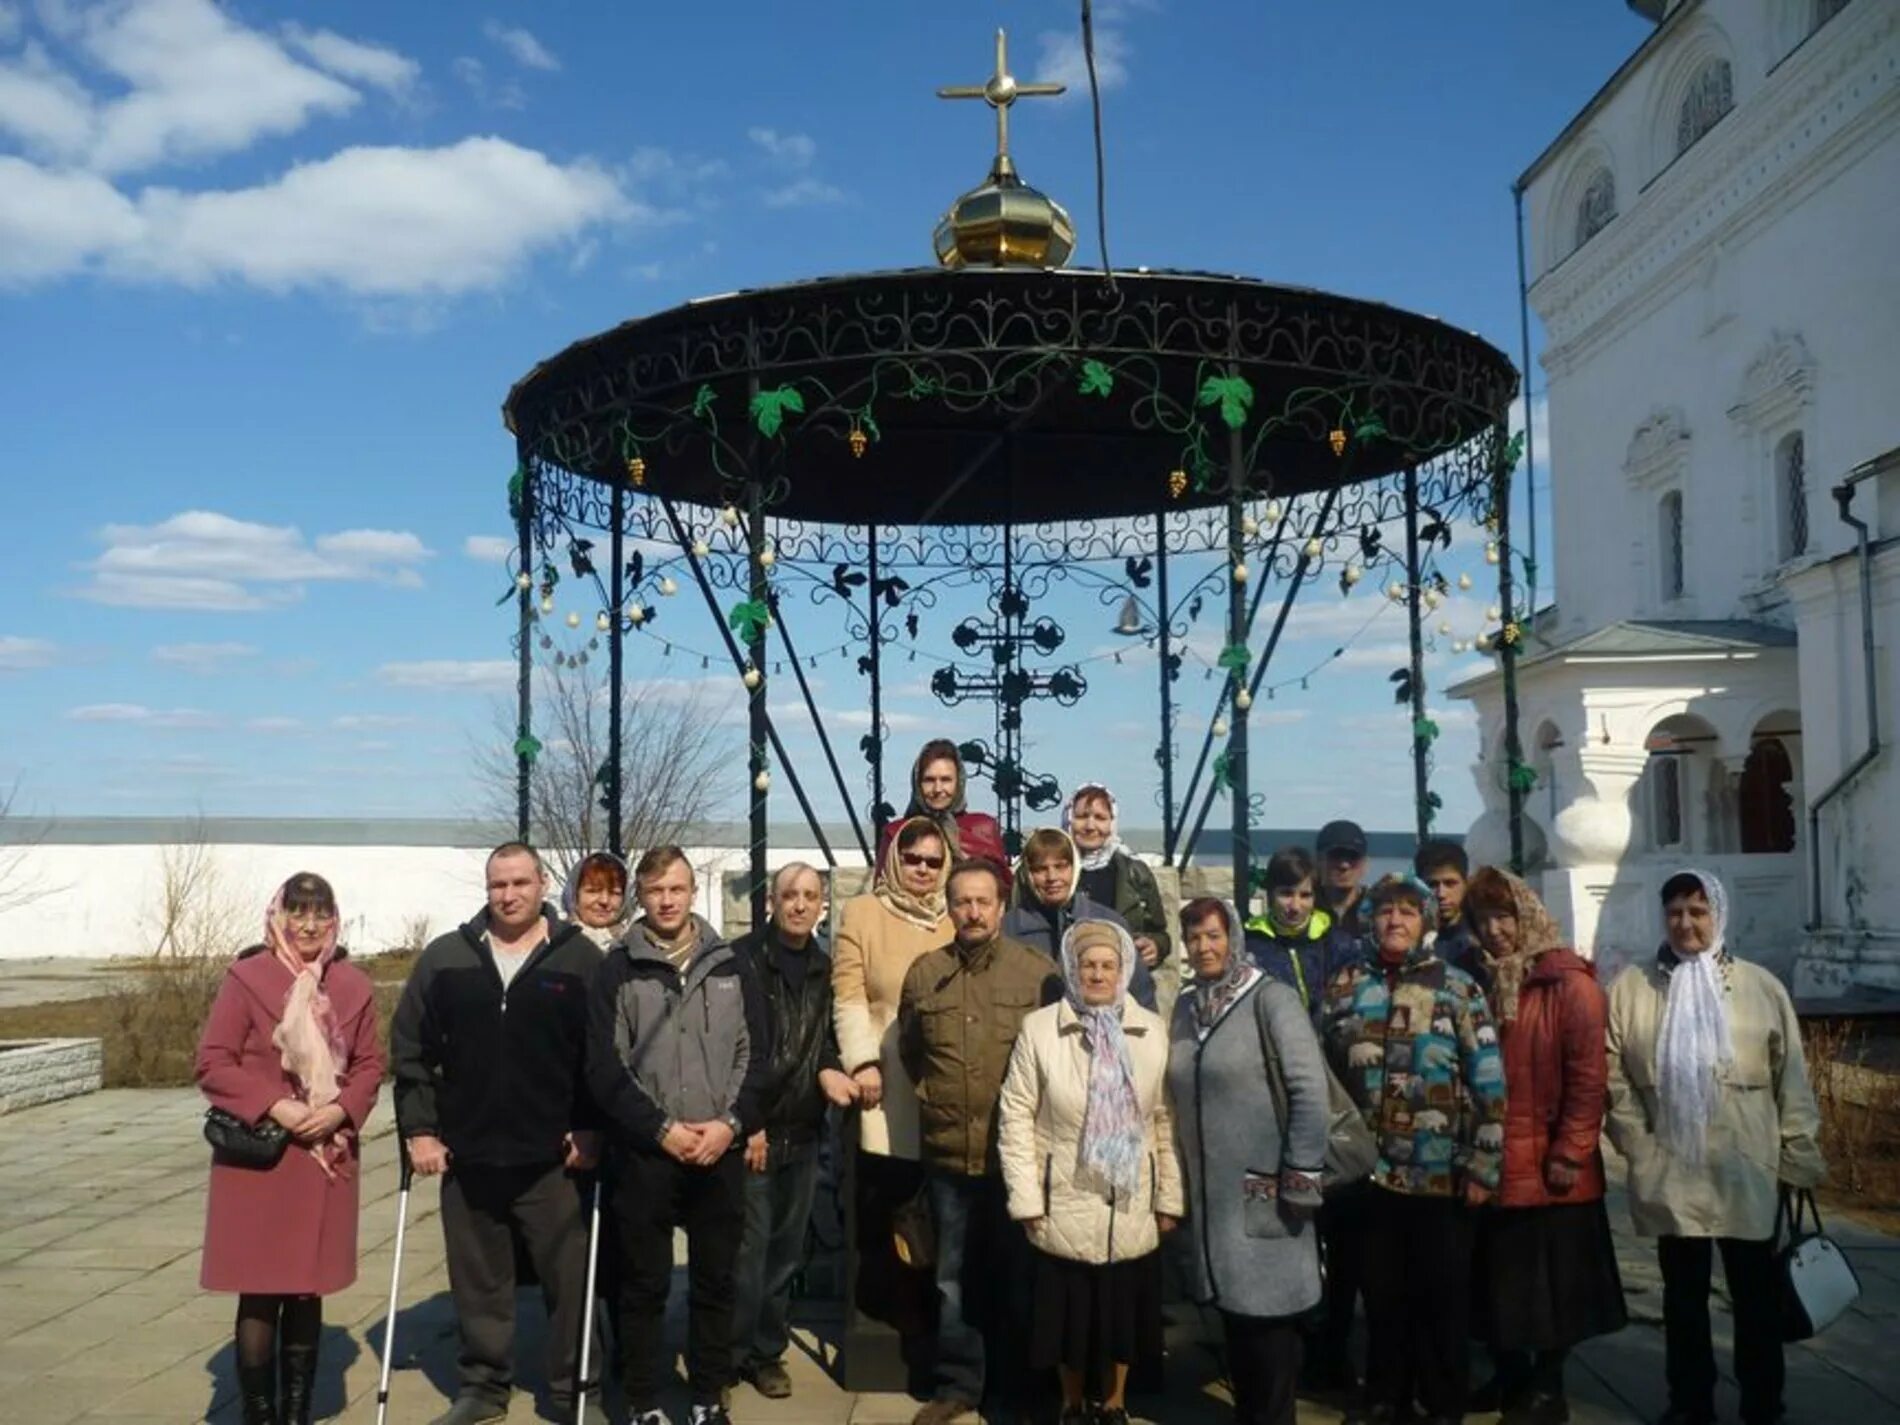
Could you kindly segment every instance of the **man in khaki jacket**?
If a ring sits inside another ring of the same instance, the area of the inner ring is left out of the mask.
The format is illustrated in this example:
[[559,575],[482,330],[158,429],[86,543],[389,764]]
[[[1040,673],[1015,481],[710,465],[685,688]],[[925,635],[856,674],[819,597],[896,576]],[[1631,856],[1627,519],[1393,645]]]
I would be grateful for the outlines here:
[[[996,1139],[996,1108],[1013,1046],[1025,1016],[1061,993],[1048,959],[1000,934],[1004,893],[1000,869],[986,861],[964,861],[953,868],[946,895],[956,940],[918,959],[906,974],[899,1009],[899,1046],[906,1068],[918,1087],[923,1165],[937,1232],[937,1278],[942,1299],[935,1397],[916,1414],[913,1425],[945,1425],[974,1416],[986,1385],[986,1365],[993,1365],[992,1396],[1022,1409],[1020,1370],[1010,1368],[1026,1335],[1004,1319],[1009,1303],[1026,1300],[1026,1250],[1008,1218]],[[1009,1339],[1017,1349],[994,1348]]]

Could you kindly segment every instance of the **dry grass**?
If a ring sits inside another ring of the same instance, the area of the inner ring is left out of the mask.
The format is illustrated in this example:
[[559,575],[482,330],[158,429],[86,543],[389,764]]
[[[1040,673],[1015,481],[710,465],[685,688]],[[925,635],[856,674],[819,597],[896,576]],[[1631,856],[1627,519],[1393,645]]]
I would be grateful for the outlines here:
[[1830,1169],[1830,1197],[1840,1205],[1888,1213],[1900,1208],[1900,1074],[1893,1071],[1896,1027],[1849,1020],[1813,1020],[1803,1024],[1804,1044],[1822,1118],[1821,1145]]

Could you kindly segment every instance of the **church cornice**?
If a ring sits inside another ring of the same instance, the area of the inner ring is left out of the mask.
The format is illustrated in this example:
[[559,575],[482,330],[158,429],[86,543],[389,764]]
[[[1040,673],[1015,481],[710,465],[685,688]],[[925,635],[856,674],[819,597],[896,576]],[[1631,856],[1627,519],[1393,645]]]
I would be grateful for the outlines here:
[[1641,488],[1652,488],[1663,484],[1686,465],[1689,448],[1690,434],[1684,413],[1678,405],[1656,409],[1636,427],[1627,448],[1624,471],[1631,484]]
[[1757,428],[1784,424],[1811,400],[1814,377],[1814,362],[1800,334],[1776,330],[1747,367],[1735,402],[1728,411],[1730,417],[1746,427]]
[[1854,157],[1871,120],[1900,103],[1900,4],[1850,6],[1819,36],[1768,77],[1760,91],[1649,183],[1615,222],[1534,284],[1529,296],[1549,335],[1542,364],[1555,377],[1689,282],[1711,253],[1744,229],[1788,206],[1799,192],[1824,183]]

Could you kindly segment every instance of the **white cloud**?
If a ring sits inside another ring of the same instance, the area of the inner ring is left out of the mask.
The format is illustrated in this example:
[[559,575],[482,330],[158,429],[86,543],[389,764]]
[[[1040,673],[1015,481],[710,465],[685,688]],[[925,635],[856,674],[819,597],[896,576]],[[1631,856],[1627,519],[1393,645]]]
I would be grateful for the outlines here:
[[485,107],[509,110],[518,110],[525,107],[527,100],[525,89],[514,78],[507,78],[498,84],[491,82],[485,64],[471,56],[459,56],[451,63],[451,71],[478,102]]
[[370,714],[337,715],[330,725],[338,731],[356,731],[385,730],[414,725],[417,719],[406,715]]
[[297,61],[276,41],[239,23],[211,0],[114,0],[85,8],[50,5],[40,11],[48,33],[88,67],[110,78],[113,97],[83,95],[84,126],[65,125],[58,136],[44,128],[21,135],[47,156],[103,173],[124,173],[163,164],[243,151],[261,138],[297,132],[315,116],[346,113],[360,102],[360,93],[338,79]]
[[[1362,584],[1354,596],[1342,597],[1337,594],[1337,581],[1335,577],[1329,584],[1324,579],[1296,600],[1282,635],[1286,640],[1329,639],[1338,642],[1358,634],[1363,630],[1401,625],[1404,620],[1403,612],[1381,593]],[[1256,627],[1271,625],[1264,608]]]
[[466,557],[485,563],[499,563],[507,560],[517,547],[517,540],[497,536],[471,535],[464,540],[463,552]]
[[1402,666],[1409,666],[1410,653],[1409,644],[1398,642],[1387,642],[1358,645],[1346,648],[1342,654],[1328,666],[1338,669],[1367,668],[1388,670]]
[[5,0],[0,0],[0,43],[10,43],[17,39],[23,29],[23,18],[17,5]]
[[512,660],[422,660],[384,663],[376,672],[379,680],[392,686],[415,689],[496,691],[515,687],[518,667]]
[[160,645],[153,648],[151,655],[152,661],[200,674],[220,673],[229,663],[255,656],[259,652],[255,646],[239,642],[203,642]]
[[312,31],[291,22],[283,27],[286,41],[320,68],[337,77],[362,83],[399,95],[406,93],[420,77],[420,67],[417,62],[391,49],[342,36],[327,30]]
[[206,729],[216,727],[220,721],[210,713],[194,709],[155,710],[140,704],[124,703],[87,704],[70,709],[66,715],[68,720],[76,722],[135,724],[157,729],[176,730]]
[[810,166],[816,155],[816,143],[810,136],[801,132],[783,133],[769,127],[753,127],[747,130],[748,139],[770,158],[786,168],[800,169]]
[[844,202],[846,195],[843,190],[828,182],[807,176],[775,189],[767,190],[761,197],[766,207],[777,209],[829,205]]
[[[1540,395],[1533,400],[1531,407],[1532,417],[1527,452],[1533,447],[1538,469],[1548,476],[1551,453],[1548,400],[1546,396]],[[1507,429],[1514,434],[1524,430],[1524,401],[1521,393],[1510,405],[1507,416]],[[1523,461],[1519,460],[1518,471],[1523,471]]]
[[560,61],[531,33],[524,28],[506,26],[492,19],[483,25],[483,34],[523,67],[546,72],[555,72],[561,68]]
[[51,666],[58,660],[59,651],[56,645],[46,640],[15,635],[0,635],[0,673],[23,671]]
[[85,89],[52,62],[40,44],[29,42],[17,60],[0,62],[0,133],[10,133],[32,152],[60,155],[81,152],[90,139],[93,125],[92,102]]
[[107,548],[88,566],[93,580],[75,591],[81,598],[118,606],[188,608],[214,611],[251,611],[294,600],[307,582],[367,581],[412,586],[420,581],[414,566],[431,554],[413,534],[359,529],[321,536],[311,545],[295,527],[263,525],[208,511],[189,511],[151,526],[107,525],[99,534]]
[[[1068,86],[1069,96],[1088,94],[1088,72],[1079,29],[1075,31],[1045,31],[1039,36],[1040,58],[1035,77],[1038,82],[1062,83]],[[1126,83],[1131,48],[1121,30],[1097,23],[1095,30],[1095,53],[1097,82],[1104,92]]]

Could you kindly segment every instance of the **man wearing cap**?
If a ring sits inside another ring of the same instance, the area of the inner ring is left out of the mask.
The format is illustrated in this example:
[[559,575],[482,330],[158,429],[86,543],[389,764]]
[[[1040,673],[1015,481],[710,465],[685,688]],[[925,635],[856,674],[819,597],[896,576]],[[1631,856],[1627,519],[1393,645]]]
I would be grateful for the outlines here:
[[1336,929],[1355,940],[1363,939],[1370,929],[1363,919],[1363,883],[1367,867],[1368,844],[1364,831],[1356,822],[1341,819],[1328,822],[1318,833],[1316,848],[1321,864],[1321,891]]

